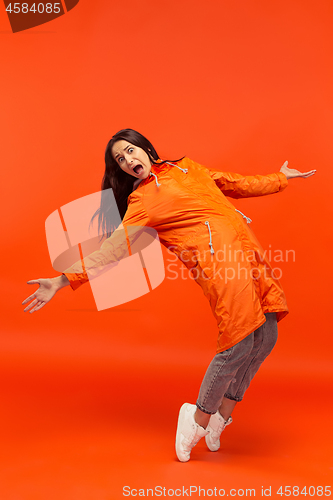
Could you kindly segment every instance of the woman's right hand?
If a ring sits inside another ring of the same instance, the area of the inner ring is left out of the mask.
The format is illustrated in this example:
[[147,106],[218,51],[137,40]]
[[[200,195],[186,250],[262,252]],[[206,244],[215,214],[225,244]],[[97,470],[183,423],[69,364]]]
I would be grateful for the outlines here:
[[39,284],[39,288],[31,295],[25,299],[22,303],[23,305],[31,301],[33,301],[24,309],[24,313],[28,311],[32,313],[40,309],[51,300],[59,289],[69,284],[69,282],[65,275],[62,275],[55,278],[50,278],[44,279],[42,278],[28,281],[27,284]]

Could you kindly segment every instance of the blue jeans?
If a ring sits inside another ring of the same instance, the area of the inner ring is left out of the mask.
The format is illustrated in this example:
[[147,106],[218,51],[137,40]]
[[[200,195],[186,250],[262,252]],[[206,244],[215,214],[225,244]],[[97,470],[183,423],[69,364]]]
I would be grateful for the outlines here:
[[224,397],[238,402],[242,400],[246,390],[249,386],[251,381],[262,363],[272,350],[277,340],[277,326],[276,313],[265,313],[266,322],[253,332],[241,341],[230,348],[222,352],[215,355],[207,370],[201,385],[198,399],[196,404],[199,409],[205,413],[210,414],[216,413]]

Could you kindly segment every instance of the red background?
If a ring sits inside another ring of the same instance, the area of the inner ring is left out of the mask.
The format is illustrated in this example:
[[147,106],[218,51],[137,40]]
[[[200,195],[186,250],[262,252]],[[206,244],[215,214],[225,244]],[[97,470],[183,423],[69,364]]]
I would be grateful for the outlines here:
[[[83,0],[69,13],[42,26],[12,35],[4,7],[0,10],[1,77],[2,256],[1,414],[0,500],[101,500],[122,498],[122,487],[143,488],[160,485],[169,488],[193,485],[209,488],[258,488],[272,486],[272,499],[279,485],[331,485],[332,475],[332,323],[331,316],[332,172],[332,28],[333,4],[329,1],[305,2],[294,0],[270,1],[137,1]],[[195,402],[202,376],[215,351],[217,326],[201,290],[189,279],[171,280],[171,272],[157,289],[135,301],[98,313],[88,284],[75,292],[64,288],[47,307],[32,315],[23,312],[22,302],[36,287],[25,284],[29,279],[54,276],[47,250],[44,227],[45,218],[61,205],[98,190],[104,171],[104,147],[117,129],[134,127],[149,138],[162,157],[178,158],[184,155],[211,168],[246,174],[276,173],[287,159],[291,167],[303,171],[318,170],[310,179],[292,179],[284,192],[268,197],[235,201],[234,205],[253,220],[251,226],[265,249],[295,250],[295,262],[278,263],[283,272],[281,280],[291,313],[279,323],[279,342],[234,414],[234,424],[225,431],[221,452],[209,453],[200,441],[187,465],[176,461],[173,445],[179,408],[184,401]]]

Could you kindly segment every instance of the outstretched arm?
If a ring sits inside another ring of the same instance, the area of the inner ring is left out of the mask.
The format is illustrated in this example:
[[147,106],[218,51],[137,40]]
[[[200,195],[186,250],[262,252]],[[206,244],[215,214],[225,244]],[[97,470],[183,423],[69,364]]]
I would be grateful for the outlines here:
[[57,291],[69,284],[74,290],[84,283],[96,277],[109,269],[111,265],[122,259],[128,250],[128,246],[124,226],[127,226],[127,231],[128,239],[130,244],[134,243],[143,231],[144,226],[148,225],[149,220],[147,215],[139,200],[135,200],[135,202],[130,204],[121,225],[113,232],[111,236],[104,241],[100,249],[74,264],[69,268],[65,270],[63,274],[54,278],[29,280],[27,284],[38,284],[39,288],[22,302],[23,305],[31,302],[23,311],[32,313],[39,310],[54,297]]
[[285,189],[288,184],[288,179],[295,177],[308,177],[314,174],[316,171],[311,171],[306,173],[302,173],[296,170],[287,168],[288,162],[286,161],[281,168],[279,172],[266,175],[244,176],[240,174],[220,172],[220,171],[209,170],[211,176],[221,191],[227,196],[234,198],[240,198],[262,196],[279,192]]

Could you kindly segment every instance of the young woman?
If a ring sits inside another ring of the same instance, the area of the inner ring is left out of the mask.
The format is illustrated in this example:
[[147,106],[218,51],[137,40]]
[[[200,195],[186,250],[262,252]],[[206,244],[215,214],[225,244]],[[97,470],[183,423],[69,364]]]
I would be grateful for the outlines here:
[[31,280],[28,284],[39,284],[38,290],[24,300],[22,304],[31,303],[23,310],[31,313],[40,310],[64,286],[70,285],[73,290],[103,272],[103,267],[122,258],[126,251],[126,245],[119,245],[119,236],[104,190],[112,188],[122,220],[120,228],[149,226],[157,231],[161,242],[179,257],[201,287],[210,304],[218,325],[217,353],[208,368],[202,383],[196,405],[185,403],[180,409],[176,439],[176,451],[179,461],[187,462],[192,449],[203,435],[211,452],[219,449],[221,432],[232,422],[231,414],[237,402],[241,401],[253,377],[274,346],[277,338],[277,324],[288,312],[285,296],[280,284],[266,258],[263,250],[249,226],[251,220],[235,208],[226,197],[236,198],[267,195],[282,191],[288,184],[288,179],[313,176],[315,170],[304,173],[288,168],[285,161],[279,172],[267,175],[245,176],[208,169],[186,157],[174,161],[161,160],[152,144],[142,135],[130,128],[117,132],[108,143],[105,154],[105,172],[102,183],[101,206],[92,218],[98,217],[99,229],[108,236],[99,249],[84,259],[84,269],[80,260],[56,278]]

